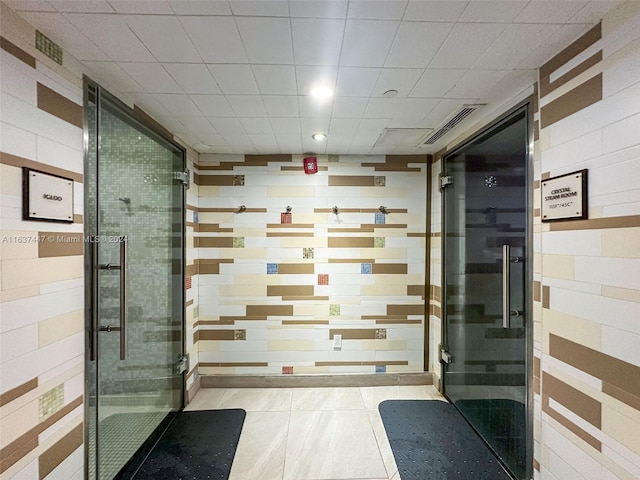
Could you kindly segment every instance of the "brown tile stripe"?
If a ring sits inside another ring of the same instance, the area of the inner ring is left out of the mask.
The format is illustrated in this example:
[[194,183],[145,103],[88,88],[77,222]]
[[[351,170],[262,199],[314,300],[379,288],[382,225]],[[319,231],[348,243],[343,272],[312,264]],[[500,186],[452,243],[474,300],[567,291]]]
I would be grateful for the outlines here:
[[[339,208],[339,213],[365,213],[365,209],[364,209],[354,208]],[[314,208],[314,213],[333,213],[332,208]],[[380,210],[376,209],[366,209],[370,211],[371,212],[376,212]]]
[[418,324],[422,324],[421,320],[396,319],[385,319],[384,315],[376,318],[376,324],[401,324],[405,325]]
[[640,402],[640,367],[558,336],[549,334],[549,353],[553,357],[603,381],[603,392],[629,405],[637,407]]
[[427,238],[427,236],[426,232],[408,232],[407,235],[407,237],[412,238]]
[[533,90],[532,107],[533,113],[534,113],[538,112],[539,106],[539,85],[536,81],[533,85]]
[[372,266],[372,274],[402,274],[406,275],[408,272],[408,268],[407,264],[393,263],[382,264],[374,263]]
[[17,399],[38,387],[38,378],[36,377],[14,388],[9,390],[4,393],[0,394],[0,407],[13,401]]
[[293,316],[293,305],[246,305],[246,315],[249,317],[253,316],[257,317],[278,316]]
[[233,237],[194,237],[194,248],[233,248]]
[[313,274],[314,272],[315,265],[311,263],[290,263],[292,264],[284,263],[279,263],[278,266],[278,274]]
[[[226,317],[222,316],[219,320],[201,320],[197,323],[200,325],[233,325],[236,319],[239,320],[253,320],[257,318],[239,317]],[[260,320],[267,318],[265,317],[261,317]]]
[[537,281],[533,281],[533,300],[537,302],[541,302],[541,282]]
[[84,251],[84,237],[83,233],[49,232],[38,232],[39,237],[44,240],[38,243],[38,258],[49,257],[83,255]]
[[331,186],[375,186],[374,182],[375,178],[374,176],[344,176],[330,175],[328,185]]
[[541,181],[539,180],[535,180],[534,183],[534,189],[540,189],[541,183]]
[[544,394],[552,398],[591,424],[600,429],[602,425],[602,404],[588,395],[573,387],[565,383],[546,372],[542,372],[542,389]]
[[194,342],[201,340],[235,340],[235,334],[234,330],[199,330],[194,333]]
[[194,300],[192,299],[185,302],[185,308],[187,308],[192,305],[194,304]]
[[194,173],[194,182],[196,185],[207,186],[233,186],[234,182],[234,175],[201,175],[197,173]]
[[267,232],[266,236],[269,237],[305,237],[307,238],[314,237],[314,233],[312,232]]
[[626,216],[581,220],[562,222],[556,222],[550,223],[550,231],[556,231],[579,230],[594,229],[629,228],[640,227],[640,215],[633,215],[631,216]]
[[545,128],[603,99],[603,91],[602,72],[595,76],[541,108],[541,128]]
[[[366,228],[381,229],[405,229],[407,228],[407,224],[362,224],[362,227]],[[409,236],[409,234],[406,235]]]
[[37,107],[77,127],[83,128],[83,107],[79,105],[53,90],[38,82],[37,85]]
[[540,124],[539,120],[535,120],[534,122],[533,131],[533,135],[534,141],[538,141],[539,140],[540,132]]
[[327,320],[283,320],[281,325],[328,325],[330,322]]
[[337,334],[342,335],[342,340],[353,339],[376,339],[376,329],[330,329],[329,334],[329,338],[333,338]]
[[550,88],[549,79],[551,74],[594,44],[602,38],[602,33],[601,24],[599,23],[578,39],[564,49],[539,68],[540,76],[540,96],[544,97],[554,88]]
[[185,207],[186,210],[197,211],[199,211],[199,208],[195,206],[188,204],[186,204]]
[[73,223],[80,224],[84,223],[83,222],[83,215],[78,214],[74,214]]
[[[281,166],[280,169],[282,171],[303,171],[305,167],[301,166],[295,166],[297,167],[289,166]],[[328,167],[326,166],[318,166],[318,171],[328,171]]]
[[425,292],[425,286],[423,285],[407,285],[407,295],[412,296],[424,296]]
[[291,296],[306,297],[314,295],[314,285],[267,285],[267,296]]
[[269,366],[267,362],[199,362],[199,367],[265,367]]
[[565,74],[550,83],[548,83],[549,78],[544,79],[547,81],[544,96],[563,85],[595,65],[602,61],[603,55],[601,50],[600,50]]
[[328,248],[374,248],[374,237],[328,237]]
[[134,114],[145,123],[149,125],[160,134],[168,139],[174,140],[174,135],[167,129],[161,124],[148,114],[141,108],[137,105],[134,104]]
[[0,36],[0,47],[26,64],[32,68],[36,69],[36,59],[31,55],[14,44],[5,38]]
[[349,228],[328,228],[328,233],[370,233],[374,232],[374,228],[370,226],[371,227]]
[[431,304],[429,306],[429,315],[434,316],[437,318],[442,318],[441,307],[437,305]]
[[405,305],[387,305],[387,315],[424,315],[425,311],[425,304],[407,304]]
[[381,360],[379,361],[325,361],[315,362],[315,366],[371,366],[384,365],[388,366],[395,365],[408,365],[408,361],[387,361]]
[[440,233],[442,232],[435,232],[430,234],[430,237],[435,238],[440,238],[442,234]]
[[[544,180],[551,178],[551,173],[549,172],[545,172],[541,174],[541,179]],[[539,188],[539,185],[538,186]]]
[[534,459],[533,460],[533,466],[536,471],[540,471],[540,464],[538,460]]
[[223,228],[218,225],[220,224],[215,223],[211,224],[207,223],[198,223],[194,225],[194,231],[197,232],[233,232],[233,228]]
[[188,276],[193,276],[198,274],[198,266],[194,264],[192,265],[187,265],[185,268],[185,275]]
[[421,163],[428,164],[430,155],[427,154],[423,155],[385,155],[385,161],[387,165],[396,164]]
[[435,301],[440,302],[442,297],[441,291],[441,287],[437,285],[432,285],[431,288],[431,300]]
[[267,228],[277,228],[275,229],[284,228],[299,228],[308,229],[312,229],[316,226],[313,224],[293,224],[295,223],[287,224],[273,224],[269,223],[271,224],[267,224]]
[[543,393],[542,396],[542,410],[570,431],[597,450],[602,451],[602,445],[600,441],[572,422],[555,410],[550,407],[549,402],[549,397]]
[[550,287],[548,286],[542,285],[542,304],[543,308],[550,308]]
[[535,208],[533,212],[535,218],[539,218],[541,215],[541,209],[539,208]]
[[79,396],[71,402],[50,416],[21,436],[0,450],[0,473],[5,471],[39,445],[38,436],[65,416],[83,403],[83,397]]
[[83,424],[81,423],[68,433],[48,449],[40,455],[38,460],[39,470],[39,479],[42,480],[57,467],[70,455],[83,444]]
[[197,266],[197,274],[218,274],[219,270],[220,264],[225,263],[234,263],[234,259],[227,259],[222,258],[218,259],[198,259],[194,262]]
[[245,155],[245,164],[254,165],[266,165],[270,162],[292,162],[292,154],[272,154],[270,155]]
[[0,163],[3,164],[20,168],[24,167],[63,177],[72,179],[76,182],[83,183],[83,176],[82,174],[59,168],[21,157],[6,153],[0,151]]

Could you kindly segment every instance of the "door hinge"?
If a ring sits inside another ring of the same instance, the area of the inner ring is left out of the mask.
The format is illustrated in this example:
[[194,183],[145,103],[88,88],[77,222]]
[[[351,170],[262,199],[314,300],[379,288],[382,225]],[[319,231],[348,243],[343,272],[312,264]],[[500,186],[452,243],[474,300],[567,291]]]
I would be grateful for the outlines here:
[[186,189],[189,189],[190,185],[190,173],[188,169],[185,171],[181,171],[173,172],[173,179],[179,181],[183,184]]
[[442,175],[441,173],[440,178],[440,190],[441,190],[454,183],[454,181],[453,176],[447,175]]
[[442,348],[440,350],[440,360],[442,363],[449,364],[453,363],[453,355],[450,354],[446,349]]
[[182,374],[184,372],[188,371],[189,365],[189,354],[184,354],[186,355],[181,356],[178,360],[174,365],[173,369],[173,373],[176,375]]

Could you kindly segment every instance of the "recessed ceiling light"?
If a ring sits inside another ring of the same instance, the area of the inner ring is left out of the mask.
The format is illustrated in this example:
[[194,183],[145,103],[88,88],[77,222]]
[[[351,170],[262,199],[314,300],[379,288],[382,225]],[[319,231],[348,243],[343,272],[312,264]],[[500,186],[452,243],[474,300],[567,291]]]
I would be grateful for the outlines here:
[[315,86],[311,91],[311,95],[317,98],[323,99],[331,97],[333,94],[333,90],[330,88],[326,86]]
[[314,133],[312,136],[313,139],[317,141],[321,141],[325,139],[327,136],[326,134],[322,133]]

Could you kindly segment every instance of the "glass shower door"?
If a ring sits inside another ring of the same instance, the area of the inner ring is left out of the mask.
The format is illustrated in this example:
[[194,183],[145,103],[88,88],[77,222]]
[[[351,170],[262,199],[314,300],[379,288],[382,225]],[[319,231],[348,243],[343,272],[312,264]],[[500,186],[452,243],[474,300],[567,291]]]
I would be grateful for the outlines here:
[[168,415],[182,407],[183,377],[178,367],[183,354],[183,185],[174,179],[174,172],[183,170],[183,152],[133,120],[118,101],[94,86],[88,104],[89,117],[96,122],[89,128],[88,203],[89,262],[92,279],[90,322],[89,401],[89,479],[108,480],[114,478]]
[[448,184],[444,189],[444,283],[445,287],[444,392],[518,480],[526,477],[527,463],[527,313],[525,302],[527,238],[527,142],[528,134],[526,109],[522,109],[443,159],[443,171]]

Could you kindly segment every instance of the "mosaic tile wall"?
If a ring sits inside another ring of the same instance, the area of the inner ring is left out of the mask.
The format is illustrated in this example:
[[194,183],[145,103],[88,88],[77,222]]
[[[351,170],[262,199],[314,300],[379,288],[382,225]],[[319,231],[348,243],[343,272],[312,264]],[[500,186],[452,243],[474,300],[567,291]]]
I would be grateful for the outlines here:
[[[426,156],[350,156],[318,157],[319,173],[305,176],[300,155],[248,156],[200,155],[195,178],[199,194],[199,207],[189,207],[197,213],[194,243],[198,254],[191,269],[197,271],[199,315],[193,335],[199,346],[199,374],[276,374],[414,372],[424,370],[425,255],[426,235]],[[342,334],[342,349],[334,350],[332,338]]]

